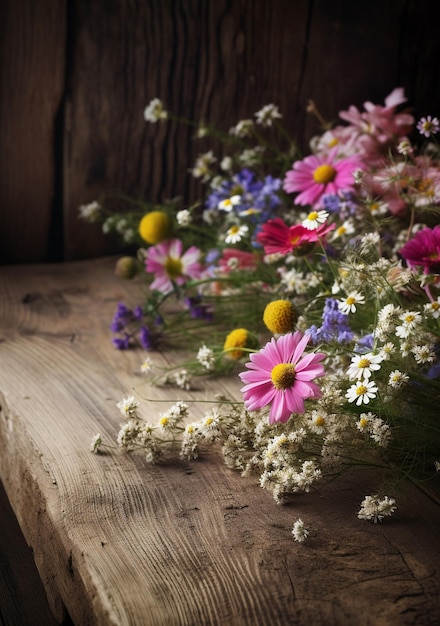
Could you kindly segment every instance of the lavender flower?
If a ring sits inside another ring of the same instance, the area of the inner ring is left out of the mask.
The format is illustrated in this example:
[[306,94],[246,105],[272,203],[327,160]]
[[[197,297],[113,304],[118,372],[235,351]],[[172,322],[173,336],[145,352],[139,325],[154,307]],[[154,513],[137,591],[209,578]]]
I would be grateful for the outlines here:
[[323,323],[321,327],[317,328],[314,324],[306,332],[311,335],[311,339],[314,344],[322,342],[327,342],[336,341],[340,343],[346,343],[352,341],[354,334],[349,325],[348,320],[348,315],[339,311],[338,301],[334,298],[327,298],[325,304],[322,317]]

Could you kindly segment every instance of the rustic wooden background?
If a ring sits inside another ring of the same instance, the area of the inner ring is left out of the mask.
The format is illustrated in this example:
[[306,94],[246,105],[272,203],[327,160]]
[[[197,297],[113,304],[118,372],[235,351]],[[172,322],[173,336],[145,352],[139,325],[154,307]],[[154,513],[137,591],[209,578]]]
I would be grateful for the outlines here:
[[191,130],[171,125],[147,125],[143,118],[144,105],[158,95],[174,113],[193,118],[208,118],[228,128],[241,118],[249,117],[265,103],[276,102],[284,114],[286,125],[304,147],[318,126],[304,111],[311,97],[327,117],[334,118],[340,109],[369,100],[380,103],[395,86],[403,86],[417,115],[440,114],[440,40],[438,30],[440,3],[436,0],[373,0],[367,3],[346,0],[75,0],[2,0],[0,14],[0,263],[13,263],[67,260],[96,257],[116,251],[115,244],[93,227],[78,220],[78,206],[96,199],[102,192],[117,189],[156,201],[180,195],[185,203],[193,199],[199,190],[187,173],[202,145],[193,143]]

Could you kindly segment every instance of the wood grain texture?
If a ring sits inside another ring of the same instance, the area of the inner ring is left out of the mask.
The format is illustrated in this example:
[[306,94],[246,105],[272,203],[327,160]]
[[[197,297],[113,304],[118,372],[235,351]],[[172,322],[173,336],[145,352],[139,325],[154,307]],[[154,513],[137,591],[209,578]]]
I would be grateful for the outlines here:
[[194,129],[173,124],[145,124],[143,110],[152,97],[159,97],[175,115],[195,120],[210,120],[227,130],[240,119],[249,118],[266,103],[275,102],[283,112],[285,124],[305,151],[312,135],[319,131],[317,121],[306,113],[307,100],[313,99],[326,118],[335,120],[339,111],[353,104],[360,106],[367,100],[379,103],[397,86],[402,86],[420,115],[440,109],[439,64],[440,42],[435,29],[440,15],[440,6],[436,0],[419,3],[400,0],[370,2],[367,10],[362,3],[345,0],[330,3],[323,0],[167,0],[160,2],[75,0],[69,22],[72,34],[64,178],[66,259],[92,258],[116,249],[115,243],[104,239],[98,228],[91,228],[77,219],[78,206],[114,189],[157,202],[181,196],[183,205],[200,197],[201,188],[188,173],[198,154],[212,147],[219,156],[221,148],[205,140],[193,141]]
[[56,145],[59,133],[60,111],[64,87],[65,43],[65,1],[42,0],[36,3],[30,0],[3,0],[0,9],[0,263],[27,262],[37,260],[44,261],[50,259],[50,250],[55,253],[62,248],[61,229],[56,240],[52,239],[52,226],[61,219],[62,209],[61,198],[56,196],[61,180],[60,144]]
[[[135,285],[114,279],[112,259],[55,265],[0,268],[0,447],[0,476],[35,559],[55,614],[60,621],[67,610],[75,624],[124,625],[269,625],[400,626],[436,624],[440,620],[439,541],[440,506],[409,484],[397,495],[399,509],[388,522],[377,526],[356,519],[359,503],[376,485],[367,473],[334,482],[281,507],[250,478],[243,478],[227,468],[215,450],[194,463],[148,466],[140,455],[121,455],[116,449],[96,456],[89,452],[90,438],[99,431],[107,442],[114,440],[121,421],[115,403],[134,389],[146,414],[152,418],[165,405],[143,402],[142,396],[168,400],[209,397],[215,392],[238,391],[237,379],[211,381],[205,388],[189,393],[145,387],[137,372],[143,353],[114,351],[109,340],[108,325],[118,300],[134,304]],[[300,516],[312,530],[307,544],[296,544],[291,537],[292,524]],[[200,406],[192,405],[192,412],[200,415]]]

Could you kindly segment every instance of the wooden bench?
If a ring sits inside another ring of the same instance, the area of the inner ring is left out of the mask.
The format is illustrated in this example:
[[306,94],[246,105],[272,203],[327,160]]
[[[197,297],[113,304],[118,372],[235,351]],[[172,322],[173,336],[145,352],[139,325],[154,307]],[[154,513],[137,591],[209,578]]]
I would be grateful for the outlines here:
[[[0,476],[26,539],[31,548],[55,618],[60,622],[69,614],[75,625],[193,625],[221,624],[250,625],[419,625],[440,623],[440,504],[435,492],[424,492],[408,482],[395,493],[399,507],[393,517],[378,525],[356,519],[362,497],[375,492],[377,479],[365,470],[322,486],[282,507],[251,478],[243,478],[225,466],[217,449],[191,464],[176,462],[163,466],[146,464],[141,454],[123,454],[116,448],[95,456],[89,450],[91,438],[99,432],[108,443],[114,442],[122,418],[115,404],[125,395],[136,394],[146,411],[160,412],[165,405],[143,401],[143,397],[166,399],[208,398],[218,391],[238,391],[238,380],[202,382],[197,392],[148,388],[138,371],[145,354],[141,351],[116,352],[110,341],[109,325],[118,301],[136,304],[137,286],[114,277],[114,258],[55,265],[12,266],[0,268]],[[310,538],[303,544],[294,543],[290,530],[300,516],[310,529]],[[153,355],[155,361],[167,355]]]

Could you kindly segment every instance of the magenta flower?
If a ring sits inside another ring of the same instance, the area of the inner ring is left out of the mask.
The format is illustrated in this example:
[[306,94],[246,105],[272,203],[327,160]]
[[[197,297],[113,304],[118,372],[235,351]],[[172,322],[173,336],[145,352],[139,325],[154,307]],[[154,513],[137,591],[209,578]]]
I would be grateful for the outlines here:
[[321,397],[321,391],[313,379],[324,375],[324,367],[320,363],[326,356],[322,353],[310,353],[303,356],[304,350],[311,336],[297,332],[284,335],[277,339],[273,338],[259,352],[250,354],[250,361],[245,365],[250,370],[238,374],[245,385],[241,390],[246,408],[250,410],[257,410],[271,404],[269,419],[269,423],[280,422],[287,422],[292,413],[305,413],[304,400]]
[[154,274],[155,278],[151,285],[151,289],[166,293],[173,291],[175,284],[182,285],[189,279],[196,279],[201,276],[202,270],[199,260],[200,256],[200,250],[194,246],[191,247],[182,254],[183,250],[183,243],[178,239],[170,239],[148,248],[146,254],[145,267],[147,272]]
[[323,206],[321,201],[323,194],[333,194],[337,195],[339,191],[345,191],[353,189],[354,185],[353,172],[362,168],[362,164],[358,157],[353,156],[337,159],[338,147],[326,155],[310,155],[303,160],[294,162],[293,169],[286,173],[283,187],[286,192],[301,192],[295,199],[294,204],[311,205],[317,208]]
[[399,250],[400,254],[407,262],[409,266],[423,266],[426,272],[440,273],[440,224],[432,229],[428,227],[421,230]]

